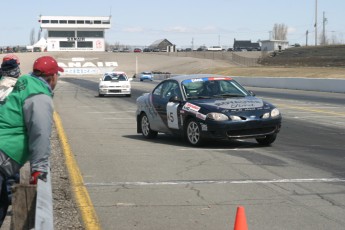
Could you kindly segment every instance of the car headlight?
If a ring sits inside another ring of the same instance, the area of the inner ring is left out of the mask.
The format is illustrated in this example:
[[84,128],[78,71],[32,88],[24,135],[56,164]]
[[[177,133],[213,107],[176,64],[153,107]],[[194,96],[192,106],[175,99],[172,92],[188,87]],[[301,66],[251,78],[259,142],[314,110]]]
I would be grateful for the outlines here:
[[207,118],[218,121],[222,121],[229,120],[229,117],[224,114],[220,113],[208,113],[207,116]]
[[106,85],[100,85],[99,88],[106,88]]
[[280,111],[276,108],[271,111],[271,116],[272,118],[276,117],[280,115]]

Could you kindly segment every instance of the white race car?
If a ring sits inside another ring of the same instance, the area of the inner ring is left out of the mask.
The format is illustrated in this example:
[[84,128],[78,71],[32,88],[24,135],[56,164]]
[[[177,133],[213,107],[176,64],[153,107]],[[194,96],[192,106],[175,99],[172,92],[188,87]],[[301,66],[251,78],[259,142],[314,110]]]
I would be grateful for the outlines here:
[[125,72],[117,71],[113,71],[115,72],[106,72],[100,80],[99,87],[99,96],[102,97],[106,95],[124,95],[128,97],[132,96],[131,95],[131,86],[130,81],[134,80],[132,78],[128,78]]

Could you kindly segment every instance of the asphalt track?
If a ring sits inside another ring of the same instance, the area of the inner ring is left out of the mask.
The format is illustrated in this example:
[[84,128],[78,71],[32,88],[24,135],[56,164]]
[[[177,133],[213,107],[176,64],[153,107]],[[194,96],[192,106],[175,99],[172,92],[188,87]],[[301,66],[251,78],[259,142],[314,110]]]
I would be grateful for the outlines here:
[[79,203],[84,220],[88,229],[233,229],[237,206],[241,206],[245,208],[249,229],[343,229],[344,224],[345,154],[345,99],[344,94],[309,92],[291,90],[251,88],[257,95],[277,105],[283,114],[283,126],[276,142],[270,147],[261,147],[253,140],[208,143],[204,148],[192,148],[178,138],[161,134],[154,140],[147,140],[136,134],[135,111],[135,99],[144,92],[149,92],[158,82],[144,82],[132,81],[132,98],[120,97],[111,97],[99,98],[97,93],[98,77],[77,78],[65,76],[60,79],[54,98],[55,109],[61,121],[67,144],[67,152],[72,155],[72,167],[78,167],[77,172],[72,172],[78,179],[72,184],[83,192],[75,192],[81,196]]

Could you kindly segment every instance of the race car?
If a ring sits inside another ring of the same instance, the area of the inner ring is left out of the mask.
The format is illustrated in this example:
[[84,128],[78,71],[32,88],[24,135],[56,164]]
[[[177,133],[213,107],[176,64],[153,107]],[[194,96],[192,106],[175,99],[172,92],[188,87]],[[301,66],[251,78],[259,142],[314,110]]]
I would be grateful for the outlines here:
[[254,96],[252,92],[247,90],[235,80],[227,76],[203,74],[198,74],[194,75],[183,75],[172,77],[163,81],[156,86],[151,93],[146,93],[136,99],[137,107],[136,113],[137,129],[137,133],[141,133],[147,139],[155,138],[159,132],[164,133],[182,136],[193,146],[201,146],[209,139],[223,139],[227,140],[234,139],[254,138],[260,145],[269,145],[274,142],[281,127],[282,116],[278,108],[268,102]]
[[151,72],[145,71],[147,72],[141,72],[139,75],[139,80],[142,81],[146,80],[153,81],[153,73]]
[[106,72],[100,80],[99,85],[99,97],[102,97],[106,95],[124,95],[128,97],[132,96],[131,95],[131,86],[130,81],[134,80],[132,78],[128,78],[125,72],[117,71],[113,71],[115,72]]

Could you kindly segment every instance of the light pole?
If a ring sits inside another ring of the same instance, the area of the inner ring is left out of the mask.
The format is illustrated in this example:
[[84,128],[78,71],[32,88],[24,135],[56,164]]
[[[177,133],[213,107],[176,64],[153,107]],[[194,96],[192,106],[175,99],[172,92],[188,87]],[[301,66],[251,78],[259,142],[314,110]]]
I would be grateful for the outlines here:
[[317,46],[317,0],[315,0],[315,26],[314,24],[315,28],[315,46]]

